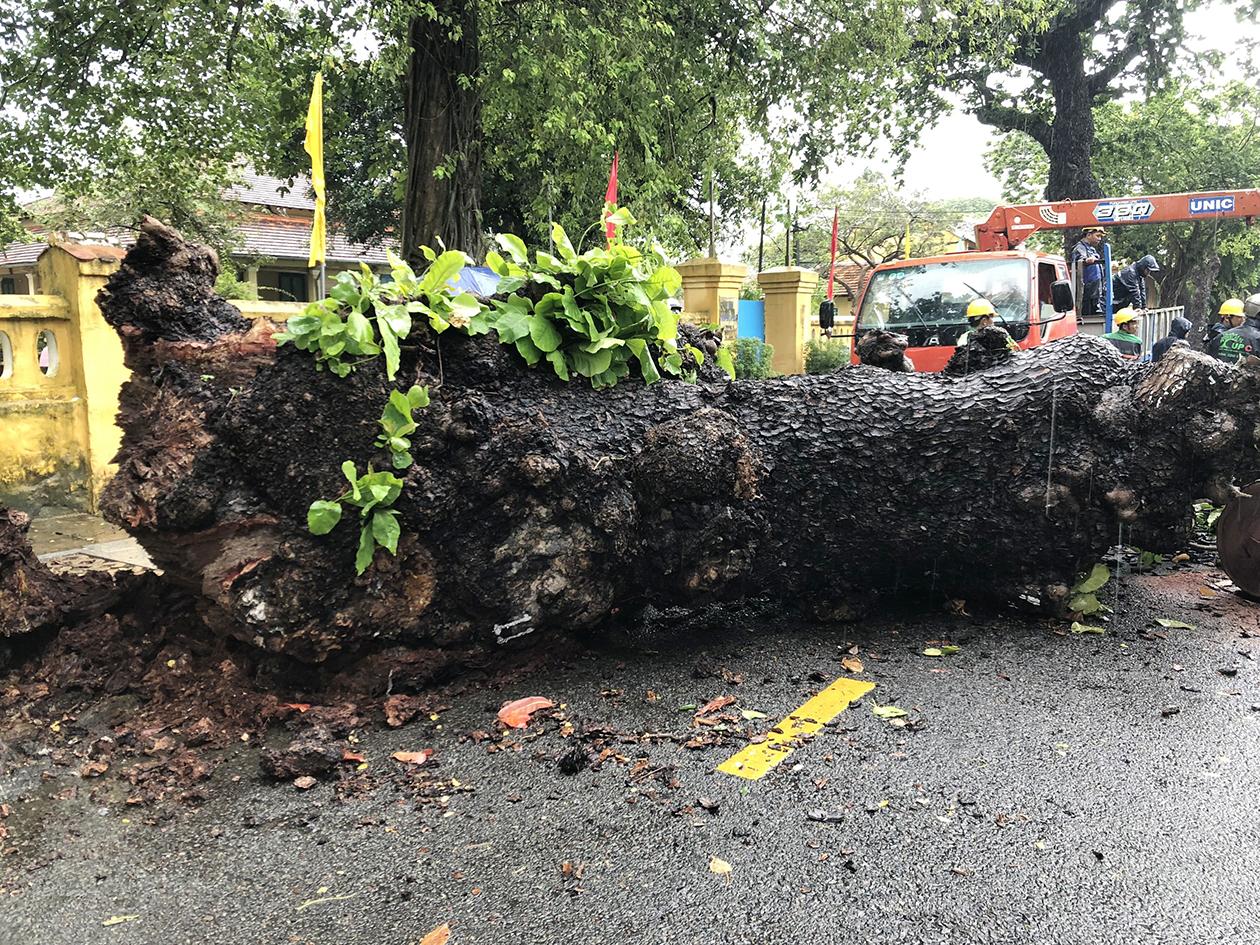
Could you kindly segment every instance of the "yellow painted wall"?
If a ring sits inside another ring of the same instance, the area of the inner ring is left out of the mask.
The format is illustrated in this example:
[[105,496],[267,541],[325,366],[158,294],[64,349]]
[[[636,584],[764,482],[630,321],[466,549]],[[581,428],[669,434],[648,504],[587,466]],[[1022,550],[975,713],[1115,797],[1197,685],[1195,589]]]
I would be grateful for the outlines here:
[[[50,505],[84,509],[93,507],[87,444],[87,412],[71,308],[66,300],[56,296],[0,295],[0,345],[6,361],[0,373],[0,503],[32,511]],[[37,338],[42,330],[53,333],[59,361],[55,374],[46,375],[40,370],[37,352]]]
[[[50,295],[0,295],[0,347],[6,358],[0,373],[0,504],[34,511],[49,505],[94,511],[102,489],[116,470],[114,461],[123,434],[116,424],[120,388],[129,376],[118,334],[102,317],[95,297],[118,266],[114,259],[93,254],[90,247],[55,247],[45,251],[38,264],[39,283]],[[283,322],[306,307],[298,302],[237,301],[232,303],[247,317]],[[42,330],[51,331],[56,341],[58,366],[55,373],[40,372],[36,343]]]

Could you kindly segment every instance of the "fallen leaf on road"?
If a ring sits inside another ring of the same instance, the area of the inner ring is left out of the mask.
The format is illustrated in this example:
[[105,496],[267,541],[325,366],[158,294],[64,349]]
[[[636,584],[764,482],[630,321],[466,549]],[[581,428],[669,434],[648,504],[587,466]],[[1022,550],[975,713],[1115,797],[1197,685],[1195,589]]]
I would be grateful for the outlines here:
[[1195,626],[1178,620],[1166,618],[1157,618],[1154,622],[1167,629],[1177,629],[1196,630]]
[[1110,571],[1106,565],[1100,563],[1095,565],[1088,576],[1072,588],[1073,594],[1090,594],[1104,586],[1110,578]]
[[444,924],[432,930],[421,940],[420,945],[446,945],[451,933],[449,924]]
[[891,705],[880,705],[876,704],[872,706],[872,713],[877,717],[881,719],[887,720],[905,717],[910,713],[899,707]]
[[1084,624],[1074,621],[1069,628],[1070,632],[1074,634],[1105,634],[1105,628],[1098,626]]
[[99,776],[107,771],[109,767],[109,762],[102,760],[88,761],[80,770],[80,776],[84,778]]
[[311,707],[311,705],[307,703],[283,703],[280,707],[294,710],[300,713],[306,713]]
[[861,659],[854,656],[842,658],[841,663],[842,667],[847,671],[854,674],[858,674],[864,672],[864,665]]
[[391,758],[402,763],[419,766],[424,764],[432,757],[434,750],[430,748],[426,748],[418,751],[400,751],[392,753]]
[[744,720],[754,720],[767,718],[766,714],[755,710],[745,709],[741,711],[741,715]]
[[736,699],[734,696],[726,695],[716,697],[707,703],[695,714],[697,718],[719,710],[735,703]]
[[140,918],[139,914],[131,914],[127,915],[115,915],[103,921],[102,926],[107,927],[114,926]]
[[296,778],[293,783],[295,787],[301,790],[306,790],[312,788],[317,782],[316,778],[308,775]]
[[303,911],[312,906],[330,902],[352,899],[356,897],[359,893],[350,893],[352,894],[337,895],[307,900],[300,904],[295,911]]
[[713,856],[709,863],[709,868],[712,873],[729,877],[732,870],[731,864],[723,859]]
[[348,762],[361,763],[367,760],[362,753],[354,752],[347,749],[342,752],[342,761]]
[[554,702],[542,696],[526,697],[503,704],[498,713],[498,719],[510,728],[523,728],[527,726],[531,718],[532,714],[540,710],[554,707]]

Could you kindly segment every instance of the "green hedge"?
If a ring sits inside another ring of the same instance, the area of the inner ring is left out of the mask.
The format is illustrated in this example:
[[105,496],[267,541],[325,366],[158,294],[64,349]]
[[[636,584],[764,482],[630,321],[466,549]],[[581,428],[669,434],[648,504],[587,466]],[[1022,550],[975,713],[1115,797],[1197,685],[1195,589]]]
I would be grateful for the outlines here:
[[846,366],[850,360],[850,347],[847,340],[824,338],[808,342],[805,351],[805,373],[810,374],[825,374]]

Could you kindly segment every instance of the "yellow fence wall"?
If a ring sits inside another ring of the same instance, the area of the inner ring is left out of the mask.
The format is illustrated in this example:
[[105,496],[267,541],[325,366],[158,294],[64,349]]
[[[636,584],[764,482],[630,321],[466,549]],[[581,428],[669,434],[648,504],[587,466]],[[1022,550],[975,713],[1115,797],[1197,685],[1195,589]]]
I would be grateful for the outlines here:
[[[123,436],[116,423],[119,393],[128,375],[118,334],[102,317],[95,298],[119,264],[120,249],[67,244],[47,249],[38,264],[39,283],[49,295],[0,295],[0,466],[0,505],[35,511],[50,507],[95,511],[100,493],[115,471],[114,461]],[[248,318],[267,318],[280,324],[306,307],[299,302],[237,301],[232,303]],[[41,370],[37,344],[41,332],[50,332],[56,354],[50,353],[46,372]]]
[[[49,505],[88,509],[92,505],[91,476],[87,453],[87,405],[82,394],[82,369],[75,351],[75,332],[70,306],[63,297],[40,295],[0,295],[0,352],[5,360],[0,373],[0,503],[30,510]],[[51,332],[58,356],[55,373],[45,374],[40,368],[36,340],[43,331]]]

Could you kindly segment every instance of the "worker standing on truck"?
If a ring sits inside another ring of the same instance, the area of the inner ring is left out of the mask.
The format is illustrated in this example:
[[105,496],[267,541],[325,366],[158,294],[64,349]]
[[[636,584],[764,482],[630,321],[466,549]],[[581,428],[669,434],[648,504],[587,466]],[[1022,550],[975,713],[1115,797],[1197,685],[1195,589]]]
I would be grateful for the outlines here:
[[1244,303],[1238,299],[1228,299],[1221,304],[1218,313],[1218,321],[1209,327],[1204,339],[1207,352],[1214,357],[1220,358],[1219,352],[1222,336],[1228,331],[1241,327],[1246,319]]
[[1238,299],[1231,299],[1222,304],[1222,312],[1228,307],[1231,312],[1237,311],[1239,315],[1231,316],[1231,321],[1235,321],[1240,317],[1245,319],[1242,324],[1231,328],[1219,336],[1216,343],[1216,350],[1212,352],[1217,359],[1227,362],[1234,363],[1247,356],[1260,354],[1260,303],[1256,306],[1254,312],[1249,313],[1246,304]]
[[1189,343],[1185,340],[1188,334],[1193,327],[1193,323],[1185,317],[1179,316],[1172,320],[1168,335],[1156,342],[1152,350],[1152,362],[1159,362],[1170,348],[1178,345],[1188,347]]
[[1006,336],[1007,347],[1011,350],[1018,350],[1018,346],[1005,329],[994,325],[996,311],[992,303],[987,298],[976,298],[968,306],[966,313],[969,328],[959,336],[956,345],[961,347],[969,343],[971,336],[981,328],[994,328]]
[[1102,336],[1118,349],[1123,357],[1130,360],[1136,360],[1142,356],[1142,340],[1140,336],[1140,316],[1132,307],[1125,307],[1115,314],[1114,318],[1115,330]]
[[1128,307],[1138,310],[1145,310],[1147,306],[1147,296],[1145,279],[1147,275],[1157,273],[1161,270],[1154,256],[1148,254],[1129,266],[1118,271],[1113,280],[1112,305],[1121,308]]
[[1073,249],[1071,257],[1071,265],[1081,264],[1082,294],[1082,315],[1086,317],[1097,315],[1100,310],[1103,269],[1102,255],[1099,248],[1105,235],[1102,227],[1093,226],[1084,228],[1082,238]]

